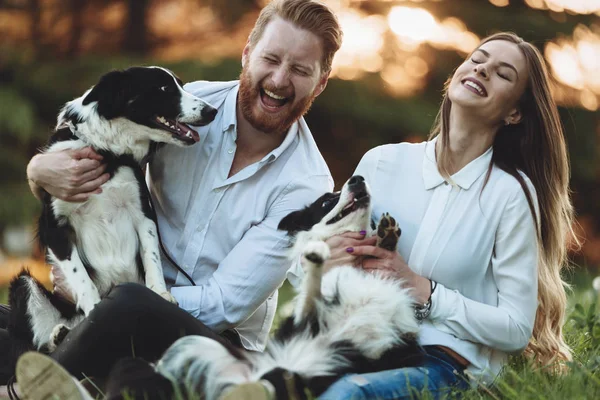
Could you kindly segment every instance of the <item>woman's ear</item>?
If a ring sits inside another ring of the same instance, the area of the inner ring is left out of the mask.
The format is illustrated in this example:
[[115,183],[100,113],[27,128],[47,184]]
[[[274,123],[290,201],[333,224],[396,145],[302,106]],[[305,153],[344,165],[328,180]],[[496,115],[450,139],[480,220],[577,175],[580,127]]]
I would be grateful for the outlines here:
[[504,120],[505,125],[517,124],[521,122],[522,118],[522,114],[519,108],[514,108],[511,112]]

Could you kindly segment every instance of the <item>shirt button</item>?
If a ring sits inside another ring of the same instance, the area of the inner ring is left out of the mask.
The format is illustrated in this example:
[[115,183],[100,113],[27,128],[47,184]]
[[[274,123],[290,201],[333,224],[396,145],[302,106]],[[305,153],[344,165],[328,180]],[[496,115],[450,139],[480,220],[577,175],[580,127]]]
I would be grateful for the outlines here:
[[444,185],[448,185],[448,182],[446,181],[444,181]]
[[234,151],[234,149],[229,149],[227,152],[228,154],[232,154]]

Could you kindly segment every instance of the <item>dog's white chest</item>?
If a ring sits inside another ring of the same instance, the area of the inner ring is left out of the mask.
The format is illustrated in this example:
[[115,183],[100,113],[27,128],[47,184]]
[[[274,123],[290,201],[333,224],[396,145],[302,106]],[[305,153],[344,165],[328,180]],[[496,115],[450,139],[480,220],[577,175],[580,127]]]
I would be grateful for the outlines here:
[[139,185],[131,169],[122,167],[117,170],[112,179],[102,186],[103,193],[91,196],[89,200],[82,204],[65,202],[57,199],[53,199],[53,208],[56,215],[60,217],[66,218],[75,231],[77,239],[77,246],[85,260],[96,270],[97,276],[96,283],[99,287],[100,292],[110,287],[103,288],[105,282],[108,287],[111,282],[144,282],[138,274],[136,258],[139,250],[139,241],[136,226],[144,217],[141,207],[140,192]]

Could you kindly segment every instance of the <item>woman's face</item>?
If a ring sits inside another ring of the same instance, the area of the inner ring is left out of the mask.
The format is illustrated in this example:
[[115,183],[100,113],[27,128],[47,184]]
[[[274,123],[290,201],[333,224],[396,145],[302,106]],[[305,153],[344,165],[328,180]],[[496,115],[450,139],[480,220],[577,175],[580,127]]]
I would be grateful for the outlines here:
[[518,123],[521,117],[518,103],[525,90],[529,78],[524,55],[516,44],[502,40],[493,40],[482,45],[471,54],[458,68],[452,77],[448,91],[448,95],[453,105],[465,108],[472,112],[468,114],[481,119],[492,125],[503,124],[507,121],[511,123]]

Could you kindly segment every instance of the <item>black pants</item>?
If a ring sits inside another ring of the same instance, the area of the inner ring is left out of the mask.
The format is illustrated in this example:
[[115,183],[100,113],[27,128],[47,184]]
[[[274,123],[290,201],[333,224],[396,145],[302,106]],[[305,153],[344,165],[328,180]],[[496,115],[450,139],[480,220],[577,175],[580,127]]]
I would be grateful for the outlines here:
[[[221,343],[235,355],[239,355],[239,337],[233,335],[229,332],[222,337],[207,327],[201,322],[177,306],[170,303],[143,285],[128,283],[116,287],[99,303],[95,307],[88,317],[71,331],[51,356],[74,376],[82,380],[84,376],[105,379],[118,360],[127,357],[134,357],[151,362],[157,361],[168,347],[178,339],[188,335],[199,335],[211,338]],[[0,316],[0,325],[4,319]],[[6,331],[0,330],[0,336]]]
[[8,333],[6,329],[8,324],[8,318],[10,309],[5,306],[0,304],[0,385],[5,384],[8,380],[13,374],[12,367],[10,361],[9,362],[11,344]]

